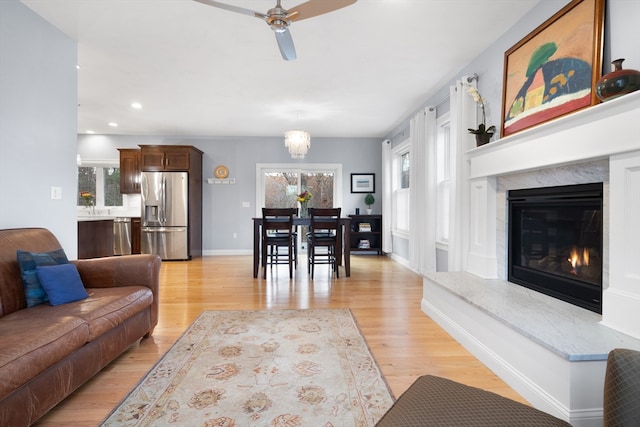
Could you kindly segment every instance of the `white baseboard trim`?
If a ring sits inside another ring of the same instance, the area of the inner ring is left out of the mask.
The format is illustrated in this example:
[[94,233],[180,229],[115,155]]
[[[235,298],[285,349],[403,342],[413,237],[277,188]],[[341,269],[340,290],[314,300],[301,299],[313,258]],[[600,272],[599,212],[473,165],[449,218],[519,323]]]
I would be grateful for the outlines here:
[[244,255],[253,255],[253,249],[246,249],[232,250],[226,249],[224,250],[204,250],[203,253],[204,256],[223,256]]
[[394,261],[414,271],[410,266],[408,260],[392,253],[387,253],[388,258],[389,257]]
[[[545,411],[566,420],[569,418],[569,410],[545,392],[532,381],[516,369],[496,353],[449,317],[423,298],[421,306],[422,310],[451,335],[463,346],[526,399],[531,403],[535,400],[543,400],[550,408]],[[533,405],[544,411],[540,406]]]

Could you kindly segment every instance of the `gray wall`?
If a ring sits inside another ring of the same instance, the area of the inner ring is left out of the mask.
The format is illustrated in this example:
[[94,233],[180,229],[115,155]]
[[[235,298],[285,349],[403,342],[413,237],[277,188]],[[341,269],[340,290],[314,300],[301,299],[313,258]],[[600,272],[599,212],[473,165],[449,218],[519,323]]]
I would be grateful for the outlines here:
[[[77,187],[76,158],[77,106],[76,43],[16,0],[1,0],[0,5],[0,228],[29,227],[47,227],[56,235],[70,258],[77,257],[77,232],[75,203]],[[51,200],[51,186],[62,188],[62,200]]]
[[[356,206],[364,210],[364,194],[350,194],[350,173],[376,173],[376,203],[372,206],[375,213],[381,213],[381,182],[381,140],[369,138],[312,138],[310,151],[303,160],[292,160],[284,145],[284,137],[204,137],[194,138],[153,136],[79,135],[78,140],[78,151],[83,159],[102,160],[118,160],[118,148],[134,148],[140,145],[168,144],[193,145],[204,152],[203,161],[203,248],[205,252],[214,253],[251,250],[252,246],[252,218],[256,213],[256,163],[289,163],[302,165],[306,163],[341,163],[343,170],[343,211],[345,215],[354,213]],[[222,185],[208,184],[205,178],[213,178],[213,169],[222,163],[230,169],[230,177],[236,180],[235,185]],[[242,202],[250,202],[250,208],[242,207]],[[233,233],[237,233],[237,239],[232,238]]]
[[[570,2],[566,0],[544,0],[537,5],[523,18],[513,26],[497,41],[454,76],[443,86],[432,93],[420,107],[391,132],[386,136],[394,143],[402,142],[409,133],[409,121],[417,112],[425,107],[438,104],[438,115],[449,110],[448,101],[443,102],[449,96],[449,87],[462,76],[475,73],[479,75],[478,85],[479,91],[485,99],[488,126],[493,124],[499,129],[501,113],[504,53],[520,40]],[[611,72],[610,60],[625,57],[624,68],[640,69],[640,4],[639,0],[607,0],[604,36],[603,73]],[[447,267],[447,254],[439,250],[437,254],[437,271],[445,271]],[[395,247],[404,248],[398,238],[394,238],[394,255],[409,259],[409,253],[396,254]]]

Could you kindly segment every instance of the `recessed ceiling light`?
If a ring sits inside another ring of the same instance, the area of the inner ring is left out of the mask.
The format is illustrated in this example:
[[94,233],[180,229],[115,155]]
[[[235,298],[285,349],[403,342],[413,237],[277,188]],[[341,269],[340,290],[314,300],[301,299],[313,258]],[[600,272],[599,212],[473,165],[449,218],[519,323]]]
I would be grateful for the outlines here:
[[79,71],[80,67],[79,64],[78,66],[77,64],[76,67]]
[[87,130],[86,133],[87,134],[95,134],[95,131],[91,130]]
[[113,127],[118,127],[118,124],[114,122],[111,122],[107,124],[110,126]]
[[137,109],[141,109],[143,105],[138,102],[133,102],[131,105],[132,108]]

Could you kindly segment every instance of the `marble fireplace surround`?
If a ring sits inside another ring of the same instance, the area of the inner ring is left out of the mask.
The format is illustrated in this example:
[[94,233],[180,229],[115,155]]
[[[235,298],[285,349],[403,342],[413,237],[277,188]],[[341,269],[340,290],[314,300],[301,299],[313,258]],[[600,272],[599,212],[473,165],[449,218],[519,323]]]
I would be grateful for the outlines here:
[[[640,127],[640,91],[575,113],[467,152],[469,185],[466,210],[469,214],[466,271],[426,274],[423,281],[422,309],[470,351],[524,397],[534,406],[567,420],[576,426],[602,426],[602,393],[607,352],[619,347],[640,349],[640,245]],[[600,315],[506,281],[507,191],[513,189],[586,183],[604,182],[603,237],[603,314]]]
[[503,280],[507,280],[508,274],[508,203],[507,199],[509,190],[559,186],[578,184],[597,183],[603,183],[603,231],[602,266],[603,288],[608,285],[608,263],[609,259],[608,228],[608,211],[609,169],[609,160],[599,160],[585,163],[547,168],[533,172],[526,172],[506,175],[497,178],[496,205],[496,241],[497,277]]

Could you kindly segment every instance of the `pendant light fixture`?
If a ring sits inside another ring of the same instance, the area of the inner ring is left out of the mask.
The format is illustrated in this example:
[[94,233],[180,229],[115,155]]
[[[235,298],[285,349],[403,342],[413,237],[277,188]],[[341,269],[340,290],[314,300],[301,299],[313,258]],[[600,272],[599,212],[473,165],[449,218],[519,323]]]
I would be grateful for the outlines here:
[[303,159],[307,153],[310,147],[310,133],[302,130],[290,130],[285,132],[285,146],[287,147],[292,158],[297,159]]

